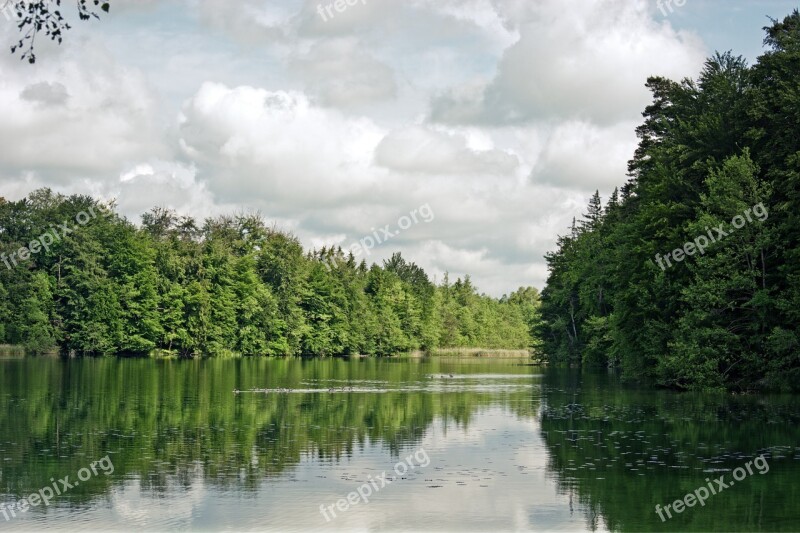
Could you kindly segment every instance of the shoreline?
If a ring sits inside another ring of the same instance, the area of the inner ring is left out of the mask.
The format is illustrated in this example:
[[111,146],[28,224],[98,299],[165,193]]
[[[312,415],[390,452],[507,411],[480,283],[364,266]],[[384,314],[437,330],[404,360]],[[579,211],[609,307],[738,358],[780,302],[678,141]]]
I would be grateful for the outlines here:
[[27,354],[24,346],[8,345],[0,345],[0,357],[18,358],[39,357],[61,357],[70,358],[91,357],[135,358],[164,360],[193,359],[232,359],[252,357],[256,358],[263,357],[267,358],[280,357],[365,359],[374,358],[398,358],[419,359],[428,357],[441,358],[466,358],[470,357],[479,358],[504,359],[536,359],[533,351],[525,349],[460,348],[439,348],[429,351],[417,350],[385,356],[357,354],[317,355],[270,356],[262,355],[250,355],[232,354],[228,357],[199,356],[195,357],[181,357],[180,355],[162,350],[157,350],[147,355],[132,356],[122,353],[109,356],[93,355],[60,355],[58,351],[41,354]]

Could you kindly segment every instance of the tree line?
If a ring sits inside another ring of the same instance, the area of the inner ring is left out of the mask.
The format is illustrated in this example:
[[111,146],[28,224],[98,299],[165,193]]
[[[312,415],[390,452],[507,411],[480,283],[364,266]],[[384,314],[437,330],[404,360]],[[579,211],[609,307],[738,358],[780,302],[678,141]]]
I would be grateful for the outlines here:
[[[34,353],[58,349],[66,353],[94,355],[131,354],[158,354],[184,356],[386,355],[445,347],[475,347],[501,349],[526,349],[532,345],[532,334],[538,315],[538,290],[526,287],[499,299],[479,294],[469,277],[435,284],[422,268],[396,254],[381,265],[359,262],[336,247],[306,252],[295,237],[270,226],[257,214],[215,217],[201,222],[160,207],[143,214],[140,225],[135,225],[98,200],[82,195],[64,196],[42,188],[21,201],[0,201],[0,319],[0,343],[19,345]],[[83,224],[70,229],[60,222],[77,220]],[[88,211],[106,216],[81,217]]]
[[[620,366],[627,377],[651,379],[662,385],[677,388],[796,388],[800,382],[800,359],[798,347],[800,300],[800,16],[797,11],[766,28],[765,52],[752,67],[730,53],[719,53],[708,59],[698,80],[674,81],[654,76],[646,81],[654,99],[644,112],[644,122],[637,130],[639,145],[629,165],[629,182],[613,193],[604,206],[596,192],[582,220],[574,221],[570,233],[559,238],[557,250],[547,255],[550,276],[542,293],[542,323],[539,330],[550,362]],[[730,225],[761,204],[765,215],[729,232]],[[702,250],[686,244],[701,242],[700,236],[718,236],[717,227],[727,235]],[[668,255],[681,261],[659,261]]]

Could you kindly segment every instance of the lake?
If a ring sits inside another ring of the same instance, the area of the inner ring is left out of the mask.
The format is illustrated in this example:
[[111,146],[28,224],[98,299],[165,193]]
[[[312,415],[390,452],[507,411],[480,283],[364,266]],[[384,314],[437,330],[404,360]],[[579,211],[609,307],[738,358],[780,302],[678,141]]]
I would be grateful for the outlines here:
[[[265,359],[166,361],[138,359],[104,359],[0,358],[0,505],[0,530],[321,530],[647,530],[800,530],[800,403],[797,396],[680,393],[625,386],[614,373],[538,368],[525,360],[470,358],[408,359]],[[704,501],[690,507],[689,493]],[[662,509],[671,504],[670,519]]]

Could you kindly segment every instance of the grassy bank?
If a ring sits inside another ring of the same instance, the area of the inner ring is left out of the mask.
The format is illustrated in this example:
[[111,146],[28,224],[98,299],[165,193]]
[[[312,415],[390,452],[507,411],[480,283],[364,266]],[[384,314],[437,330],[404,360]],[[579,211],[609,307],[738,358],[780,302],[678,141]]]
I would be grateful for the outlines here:
[[475,348],[438,348],[429,352],[415,351],[409,354],[410,357],[421,357],[425,356],[444,357],[475,357],[498,358],[530,358],[532,354],[531,350],[521,349],[497,349]]
[[19,346],[4,344],[0,344],[0,357],[25,357],[25,351],[23,347]]
[[[506,359],[532,359],[537,358],[533,351],[524,349],[501,349],[479,348],[438,348],[431,351],[423,351],[419,350],[395,355],[394,357],[418,358],[431,356],[439,357],[469,358],[467,357]],[[12,345],[0,345],[0,357],[23,357],[27,355],[24,347]],[[172,360],[181,359],[180,354],[176,351],[158,349],[151,352],[148,356],[153,359]],[[375,356],[360,354],[354,354],[346,357],[353,358],[367,358]],[[230,353],[226,358],[241,358],[246,356]],[[49,355],[58,355],[57,350],[53,350]],[[125,354],[117,354],[118,357],[125,357]]]

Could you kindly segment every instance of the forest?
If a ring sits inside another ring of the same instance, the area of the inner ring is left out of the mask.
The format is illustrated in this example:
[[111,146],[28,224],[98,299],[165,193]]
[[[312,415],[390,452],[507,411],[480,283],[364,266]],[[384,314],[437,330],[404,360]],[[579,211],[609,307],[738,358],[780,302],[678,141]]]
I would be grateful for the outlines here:
[[[654,96],[637,131],[640,144],[629,164],[629,180],[603,203],[598,193],[591,198],[585,215],[558,242],[557,250],[547,255],[549,277],[542,295],[542,322],[538,330],[551,363],[619,366],[628,378],[651,380],[659,385],[679,389],[797,389],[800,382],[800,352],[798,346],[800,307],[800,74],[800,13],[795,12],[766,28],[765,51],[752,66],[732,53],[719,53],[708,59],[698,79],[677,81],[652,76],[646,83]],[[736,218],[757,209],[766,215],[745,221]],[[702,254],[695,244],[709,241]]]
[[42,188],[20,201],[0,201],[0,343],[24,347],[28,353],[58,352],[79,355],[150,355],[187,357],[282,356],[387,355],[440,348],[473,347],[492,349],[528,349],[533,345],[532,333],[538,318],[539,294],[535,288],[523,288],[499,300],[479,293],[468,276],[451,283],[447,274],[437,286],[418,265],[396,254],[381,265],[357,262],[352,255],[345,256],[340,248],[304,251],[297,238],[268,225],[259,214],[216,217],[200,223],[162,207],[144,213],[138,226],[117,214],[113,206],[82,195],[65,196]]

